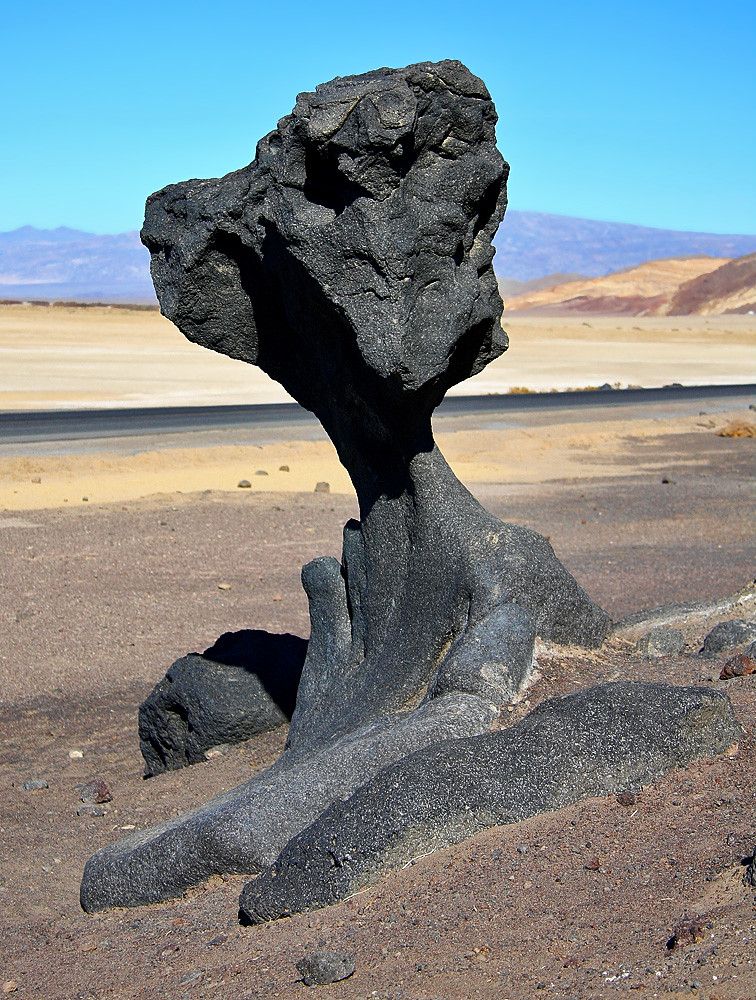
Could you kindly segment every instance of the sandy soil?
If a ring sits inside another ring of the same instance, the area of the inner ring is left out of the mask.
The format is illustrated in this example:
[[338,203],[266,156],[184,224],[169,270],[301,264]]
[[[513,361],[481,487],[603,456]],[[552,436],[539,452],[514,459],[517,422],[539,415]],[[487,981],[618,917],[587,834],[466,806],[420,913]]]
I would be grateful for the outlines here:
[[[243,878],[220,879],[173,903],[90,916],[78,909],[78,881],[88,854],[132,828],[151,825],[238,783],[278,755],[286,735],[282,729],[186,770],[143,781],[136,732],[136,707],[176,655],[208,646],[222,631],[252,626],[307,634],[306,603],[299,582],[299,566],[317,554],[339,553],[341,526],[356,510],[352,495],[210,489],[206,478],[200,492],[54,506],[10,510],[0,517],[0,735],[0,984],[15,983],[14,996],[40,998],[216,998],[236,1000],[309,996],[293,965],[310,948],[352,951],[358,968],[351,980],[317,991],[322,997],[394,1000],[530,1000],[539,996],[578,1000],[623,996],[749,1000],[756,994],[754,895],[744,884],[742,860],[756,844],[756,677],[719,682],[720,663],[695,656],[705,625],[690,630],[684,655],[652,664],[640,661],[628,644],[618,643],[593,655],[542,655],[539,680],[508,718],[514,719],[546,697],[617,677],[715,684],[729,693],[745,734],[736,755],[693,764],[644,791],[630,808],[604,797],[482,835],[419,862],[339,906],[258,928],[240,928],[234,916]],[[570,570],[615,617],[661,603],[720,597],[747,584],[753,569],[752,439],[717,438],[714,418],[660,418],[652,433],[621,419],[601,429],[605,444],[587,438],[597,426],[557,427],[551,414],[543,425],[502,430],[466,427],[443,442],[463,471],[491,468],[471,488],[495,514],[545,532]],[[76,785],[96,775],[104,777],[115,793],[104,817],[78,817]],[[706,926],[701,940],[672,951],[665,944],[684,915],[699,915]],[[501,478],[519,451],[521,462],[551,440],[551,451],[515,480]],[[28,778],[45,778],[49,789],[25,793],[20,786]]]
[[[42,409],[120,406],[255,403],[287,400],[287,394],[255,367],[243,365],[189,343],[176,329],[156,312],[119,309],[0,305],[0,409]],[[723,384],[756,381],[756,320],[750,316],[706,317],[545,317],[505,316],[504,325],[511,337],[511,349],[479,375],[452,389],[452,394],[481,394],[507,392],[515,386],[541,390],[605,384],[657,386],[673,382],[685,384]]]
[[[257,445],[217,445],[210,447],[162,447],[154,451],[144,442],[136,453],[113,450],[112,443],[99,445],[111,450],[81,454],[0,456],[0,510],[19,510],[132,500],[154,494],[189,493],[205,490],[239,492],[239,482],[246,481],[253,492],[312,492],[319,481],[328,482],[332,493],[353,494],[351,483],[329,440],[279,441]],[[531,484],[570,479],[623,476],[623,460],[631,454],[647,473],[666,468],[666,458],[654,452],[653,445],[661,436],[696,435],[706,440],[733,421],[753,425],[753,415],[747,411],[727,411],[682,417],[673,415],[645,418],[624,410],[625,418],[596,419],[596,414],[532,426],[502,428],[481,426],[437,433],[438,443],[459,478],[467,484],[504,483]],[[693,453],[687,461],[701,466],[706,460]]]

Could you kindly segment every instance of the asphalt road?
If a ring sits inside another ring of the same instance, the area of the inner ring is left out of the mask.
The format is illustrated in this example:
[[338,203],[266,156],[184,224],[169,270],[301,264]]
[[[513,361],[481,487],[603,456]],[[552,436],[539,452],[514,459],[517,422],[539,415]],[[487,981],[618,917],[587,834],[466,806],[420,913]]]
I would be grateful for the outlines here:
[[[315,416],[294,403],[223,406],[198,406],[40,411],[0,411],[0,444],[30,444],[54,441],[70,441],[189,433],[223,429],[265,430],[274,427],[318,427]],[[749,405],[756,397],[756,384],[687,387],[675,386],[663,388],[476,396],[452,396],[446,398],[436,412],[440,418],[477,416],[489,419],[508,416],[535,414],[558,409],[586,409],[680,403],[729,404],[733,409]]]

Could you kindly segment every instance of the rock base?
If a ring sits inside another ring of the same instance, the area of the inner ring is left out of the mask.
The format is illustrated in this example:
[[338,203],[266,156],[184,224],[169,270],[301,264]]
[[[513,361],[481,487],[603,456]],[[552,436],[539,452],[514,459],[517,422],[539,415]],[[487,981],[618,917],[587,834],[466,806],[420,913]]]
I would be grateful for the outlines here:
[[412,859],[461,841],[484,828],[516,822],[588,797],[635,789],[698,757],[720,753],[738,740],[741,732],[726,696],[706,688],[620,682],[598,686],[542,705],[509,729],[451,741],[422,750],[389,766],[359,788],[348,800],[336,802],[311,826],[290,842],[275,862],[245,887],[240,899],[240,914],[246,922],[258,923],[332,904],[376,881],[383,872],[403,866]]

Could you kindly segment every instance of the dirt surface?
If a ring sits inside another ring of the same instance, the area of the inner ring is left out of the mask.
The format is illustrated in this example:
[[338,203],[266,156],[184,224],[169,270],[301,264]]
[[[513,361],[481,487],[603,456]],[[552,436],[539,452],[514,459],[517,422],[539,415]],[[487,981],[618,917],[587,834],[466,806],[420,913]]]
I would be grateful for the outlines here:
[[[616,640],[597,654],[540,653],[538,681],[505,718],[513,721],[545,698],[604,680],[623,678],[713,684],[730,695],[745,736],[735,752],[671,774],[628,805],[603,797],[484,834],[418,862],[336,907],[255,928],[240,928],[235,916],[243,877],[220,879],[173,903],[87,916],[78,907],[78,883],[86,857],[127,830],[150,826],[242,781],[281,752],[286,731],[279,730],[192,767],[144,781],[136,734],[136,707],[178,654],[208,646],[222,631],[251,626],[307,634],[306,603],[298,581],[300,565],[316,554],[339,553],[341,526],[356,511],[350,495],[238,491],[155,496],[146,500],[0,513],[0,692],[0,986],[23,998],[253,998],[309,996],[294,965],[310,949],[349,951],[357,968],[350,980],[316,990],[317,997],[419,1000],[556,997],[573,1000],[632,995],[747,1000],[756,995],[754,893],[744,884],[742,860],[756,847],[756,676],[717,680],[725,655],[709,661],[694,655],[711,621],[690,628],[684,654],[656,662],[642,661],[629,643]],[[691,430],[631,441],[614,458],[615,469],[547,482],[480,481],[472,487],[491,511],[548,533],[561,559],[615,617],[665,602],[712,599],[741,589],[753,576],[752,514],[753,439],[725,439]],[[77,816],[77,785],[99,775],[114,792],[103,816]],[[698,939],[670,950],[666,944],[683,917],[701,918]],[[50,788],[28,792],[22,782],[45,779]]]

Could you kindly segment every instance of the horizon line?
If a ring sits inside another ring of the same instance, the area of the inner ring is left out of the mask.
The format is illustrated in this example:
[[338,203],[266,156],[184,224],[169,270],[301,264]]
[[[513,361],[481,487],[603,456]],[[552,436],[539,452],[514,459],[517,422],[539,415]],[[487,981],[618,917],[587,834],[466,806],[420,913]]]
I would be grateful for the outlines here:
[[[665,232],[712,236],[733,237],[756,237],[756,233],[723,231],[691,228],[676,228],[614,219],[600,218],[536,209],[508,207],[501,225],[506,222],[506,216],[514,213],[521,214],[547,216],[554,218],[567,219],[584,222],[601,223]],[[101,231],[89,229],[83,229],[64,223],[53,226],[40,226],[27,223],[8,229],[0,229],[0,235],[8,235],[26,230],[38,232],[58,232],[62,230],[92,236],[118,236],[138,234],[141,227],[116,231]]]

